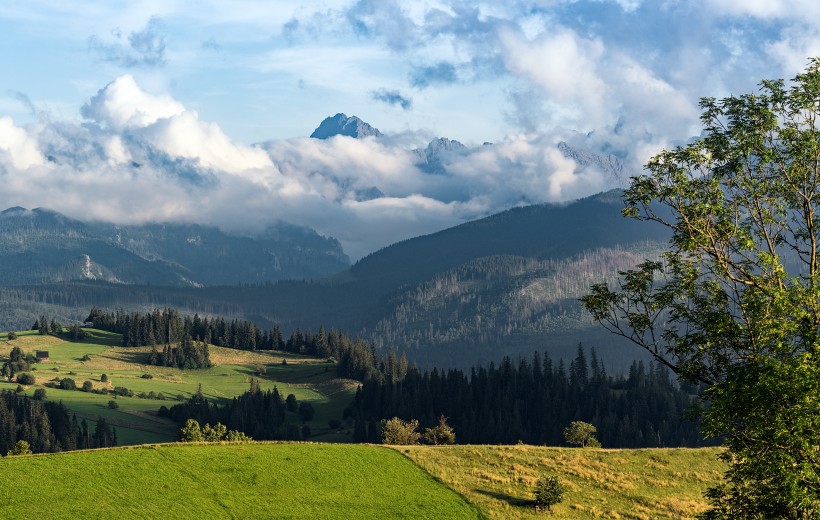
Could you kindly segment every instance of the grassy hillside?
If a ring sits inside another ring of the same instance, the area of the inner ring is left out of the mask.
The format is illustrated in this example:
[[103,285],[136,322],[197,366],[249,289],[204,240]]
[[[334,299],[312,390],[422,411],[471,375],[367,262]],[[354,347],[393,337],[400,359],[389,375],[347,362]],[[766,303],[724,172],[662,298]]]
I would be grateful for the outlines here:
[[[433,518],[679,519],[692,518],[706,507],[702,492],[721,477],[724,467],[716,461],[717,449],[589,450],[523,446],[500,446],[398,447],[393,450],[371,445],[337,445],[306,443],[255,443],[210,445],[170,444],[6,458],[0,459],[0,473],[14,486],[0,486],[0,518],[12,517],[25,510],[27,517],[94,518],[189,518],[204,515],[214,518]],[[555,474],[569,487],[563,502],[549,515],[533,511],[532,490],[539,474]]]
[[[397,448],[433,476],[480,507],[488,517],[501,519],[528,518],[584,519],[588,518],[631,519],[677,519],[692,518],[707,507],[702,493],[721,478],[726,466],[717,460],[718,449],[652,449],[630,450],[574,449],[519,445],[515,446],[455,446],[443,447],[421,446]],[[553,516],[535,513],[532,492],[539,475],[557,475],[568,488],[562,503],[555,506]]]
[[0,486],[0,517],[55,518],[329,518],[361,519],[382,518],[480,518],[481,514],[460,496],[432,478],[396,451],[374,446],[308,444],[263,443],[246,445],[170,445],[63,453],[50,455],[6,458],[0,460],[0,472],[11,485]]
[[[124,387],[132,391],[135,397],[115,397],[111,395],[47,388],[47,400],[62,401],[71,411],[93,424],[99,415],[117,428],[119,445],[174,441],[179,427],[171,421],[157,416],[156,412],[162,405],[170,407],[180,399],[189,399],[200,385],[206,398],[217,402],[239,395],[248,389],[250,377],[261,367],[265,370],[263,376],[256,376],[263,391],[276,386],[282,395],[294,394],[298,400],[310,402],[317,413],[309,423],[314,440],[349,440],[349,436],[330,430],[328,420],[341,418],[342,410],[350,403],[356,387],[356,382],[337,378],[335,365],[322,360],[278,352],[265,351],[249,352],[210,346],[211,359],[215,366],[205,370],[181,370],[174,368],[152,366],[147,364],[150,347],[120,347],[120,335],[89,329],[88,339],[73,342],[53,336],[42,336],[33,331],[21,332],[16,340],[9,341],[6,334],[0,334],[0,357],[6,356],[13,346],[18,346],[26,352],[48,350],[50,360],[33,365],[37,384],[26,388],[25,393],[30,395],[47,383],[67,377],[73,379],[79,389],[85,381],[91,381],[94,389]],[[0,378],[0,389],[14,390],[18,385]],[[108,402],[115,399],[119,406],[116,410],[109,408]],[[153,391],[155,398],[139,398],[138,394],[149,394]],[[105,383],[100,380],[104,372],[109,380]],[[301,425],[301,421],[293,414],[292,421]]]

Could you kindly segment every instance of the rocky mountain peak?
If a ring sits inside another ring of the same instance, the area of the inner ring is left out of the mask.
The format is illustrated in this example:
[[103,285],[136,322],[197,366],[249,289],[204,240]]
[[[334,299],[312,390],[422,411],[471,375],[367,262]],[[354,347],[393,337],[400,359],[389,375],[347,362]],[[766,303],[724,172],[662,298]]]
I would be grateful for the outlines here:
[[348,117],[345,113],[339,113],[334,116],[325,118],[309,137],[323,140],[338,135],[348,136],[355,138],[362,138],[370,136],[379,137],[383,135],[379,130],[355,116]]

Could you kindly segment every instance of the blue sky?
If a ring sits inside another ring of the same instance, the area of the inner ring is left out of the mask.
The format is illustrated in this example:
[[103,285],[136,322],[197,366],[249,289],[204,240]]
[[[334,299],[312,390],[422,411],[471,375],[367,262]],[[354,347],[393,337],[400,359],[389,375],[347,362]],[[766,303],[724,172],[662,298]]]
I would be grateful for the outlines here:
[[[47,206],[79,218],[132,222],[183,220],[251,232],[282,218],[339,238],[353,258],[414,234],[425,233],[523,203],[570,200],[612,186],[601,174],[556,152],[560,140],[586,151],[615,154],[635,174],[651,155],[700,133],[697,98],[751,92],[762,78],[792,78],[820,48],[820,7],[814,1],[608,1],[406,2],[364,0],[296,3],[292,2],[0,2],[0,176],[4,184],[0,205]],[[325,117],[340,112],[357,115],[389,136],[382,142],[336,139],[318,144],[305,138]],[[478,148],[449,160],[446,176],[419,171],[411,151],[441,135]],[[375,186],[385,197],[359,201],[356,194]]]

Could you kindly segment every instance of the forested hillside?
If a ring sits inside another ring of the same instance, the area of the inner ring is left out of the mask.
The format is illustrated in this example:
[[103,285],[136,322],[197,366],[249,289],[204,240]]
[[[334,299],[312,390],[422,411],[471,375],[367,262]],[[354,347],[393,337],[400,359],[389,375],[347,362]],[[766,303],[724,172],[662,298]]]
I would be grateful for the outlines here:
[[422,366],[471,366],[474,362],[490,362],[504,355],[528,355],[534,350],[548,349],[556,358],[572,359],[578,341],[597,346],[602,360],[610,368],[624,371],[640,352],[601,331],[582,310],[577,299],[586,293],[591,284],[609,279],[647,258],[655,259],[667,237],[665,229],[621,218],[621,192],[613,191],[564,205],[541,205],[518,208],[430,235],[404,241],[367,256],[343,273],[312,281],[281,281],[275,284],[190,288],[108,284],[88,281],[46,285],[31,285],[0,289],[5,308],[0,309],[0,324],[7,329],[27,326],[31,316],[46,314],[67,319],[82,319],[74,309],[95,306],[106,309],[144,310],[159,307],[175,307],[186,313],[248,319],[266,328],[279,324],[283,329],[317,330],[321,324],[331,324],[367,339],[380,348],[396,347]]

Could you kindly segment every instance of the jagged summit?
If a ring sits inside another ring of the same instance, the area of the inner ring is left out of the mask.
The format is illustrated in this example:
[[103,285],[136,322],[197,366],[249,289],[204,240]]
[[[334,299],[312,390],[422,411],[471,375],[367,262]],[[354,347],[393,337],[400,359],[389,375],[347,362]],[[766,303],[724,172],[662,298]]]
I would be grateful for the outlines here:
[[362,138],[370,136],[379,137],[383,135],[379,130],[355,116],[348,117],[345,113],[339,113],[334,116],[325,118],[309,137],[323,140],[338,135],[348,136],[355,138]]

